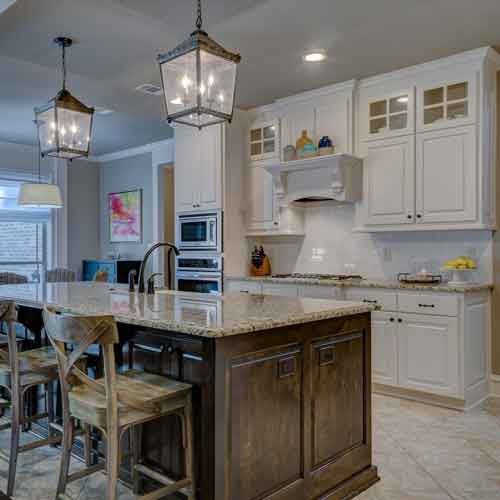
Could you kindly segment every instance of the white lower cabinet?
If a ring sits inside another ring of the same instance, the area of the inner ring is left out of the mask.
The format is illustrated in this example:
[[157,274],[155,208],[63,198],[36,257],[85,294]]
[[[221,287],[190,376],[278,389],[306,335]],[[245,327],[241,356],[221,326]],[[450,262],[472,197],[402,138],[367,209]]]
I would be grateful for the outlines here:
[[397,323],[398,365],[398,383],[402,388],[424,391],[445,396],[459,397],[458,340],[459,335],[457,318],[410,314],[398,314]]
[[398,355],[396,314],[392,312],[374,312],[372,316],[372,378],[373,382],[393,386],[397,385],[398,380],[397,373],[397,363]]
[[287,296],[298,297],[298,289],[297,285],[288,284],[263,283],[262,289],[262,293],[266,295],[272,295]]
[[259,281],[241,280],[227,280],[225,288],[225,291],[230,292],[242,293],[261,294],[262,292],[262,285]]

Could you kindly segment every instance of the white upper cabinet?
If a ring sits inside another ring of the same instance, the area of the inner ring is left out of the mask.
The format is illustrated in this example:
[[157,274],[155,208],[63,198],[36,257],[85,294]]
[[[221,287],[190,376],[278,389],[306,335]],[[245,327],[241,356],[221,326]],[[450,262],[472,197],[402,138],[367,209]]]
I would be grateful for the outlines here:
[[279,158],[280,154],[279,143],[279,120],[271,120],[269,121],[257,122],[252,125],[249,132],[249,148],[251,161],[259,161]]
[[185,126],[177,127],[175,131],[176,149],[175,172],[175,203],[177,212],[214,210],[222,208],[222,166],[223,162],[222,139],[222,133],[223,129],[221,125],[216,125],[200,130]]
[[477,75],[474,74],[468,77],[446,79],[422,84],[417,87],[417,131],[420,132],[430,130],[454,127],[475,123],[477,118],[476,111],[476,83]]
[[404,136],[378,141],[367,142],[362,146],[364,161],[363,196],[364,221],[366,226],[413,224],[415,219],[415,191],[414,187],[415,171],[415,157],[414,153],[415,143],[414,136]]
[[476,127],[472,125],[463,127],[438,130],[417,134],[416,165],[416,218],[417,224],[470,223],[477,221],[477,170]]
[[369,89],[361,93],[360,100],[360,123],[359,125],[361,140],[379,140],[383,138],[388,138],[396,136],[412,134],[415,129],[415,101],[414,97],[415,93],[413,86],[408,88],[396,89],[389,92],[384,89]]
[[279,223],[277,220],[275,208],[275,198],[273,194],[273,186],[272,175],[263,168],[262,165],[256,164],[248,168],[249,187],[248,200],[248,231],[269,230],[276,229]]

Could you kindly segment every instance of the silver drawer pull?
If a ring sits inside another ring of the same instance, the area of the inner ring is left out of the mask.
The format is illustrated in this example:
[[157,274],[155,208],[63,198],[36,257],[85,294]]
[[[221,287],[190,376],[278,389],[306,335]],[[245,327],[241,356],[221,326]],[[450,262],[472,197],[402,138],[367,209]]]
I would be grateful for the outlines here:
[[419,303],[418,306],[422,308],[433,308],[436,306],[433,304],[423,304]]
[[133,347],[143,351],[155,353],[162,353],[164,350],[164,346],[163,348],[150,346],[141,344],[135,344],[134,342]]

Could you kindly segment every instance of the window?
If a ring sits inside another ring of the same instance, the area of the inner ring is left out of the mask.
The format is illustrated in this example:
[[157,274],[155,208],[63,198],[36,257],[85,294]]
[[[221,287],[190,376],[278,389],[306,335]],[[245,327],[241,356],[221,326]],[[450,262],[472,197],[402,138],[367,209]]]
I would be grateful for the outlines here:
[[[34,209],[17,206],[17,197],[22,181],[0,179],[0,273],[10,272],[26,278],[28,282],[39,282],[45,275],[47,259],[46,243],[47,225],[50,220],[50,209]],[[9,281],[15,282],[15,277],[9,277]]]

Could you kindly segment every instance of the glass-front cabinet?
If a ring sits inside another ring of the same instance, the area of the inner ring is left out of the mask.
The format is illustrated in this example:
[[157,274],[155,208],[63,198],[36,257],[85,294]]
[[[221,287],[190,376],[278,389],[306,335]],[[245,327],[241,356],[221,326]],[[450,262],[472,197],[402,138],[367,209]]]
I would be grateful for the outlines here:
[[257,122],[250,128],[249,137],[249,148],[251,161],[260,161],[277,157],[279,157],[279,123],[277,119],[273,121]]
[[474,78],[453,81],[443,82],[418,87],[417,100],[418,104],[417,121],[417,130],[422,131],[431,129],[455,127],[470,124],[475,122],[475,82]]
[[364,140],[378,140],[382,138],[409,134],[414,132],[414,91],[412,88],[394,92],[388,95],[379,95],[365,96],[361,101],[362,114],[361,135]]

